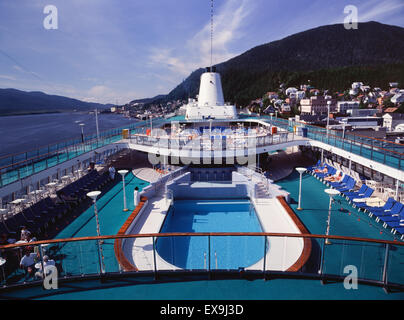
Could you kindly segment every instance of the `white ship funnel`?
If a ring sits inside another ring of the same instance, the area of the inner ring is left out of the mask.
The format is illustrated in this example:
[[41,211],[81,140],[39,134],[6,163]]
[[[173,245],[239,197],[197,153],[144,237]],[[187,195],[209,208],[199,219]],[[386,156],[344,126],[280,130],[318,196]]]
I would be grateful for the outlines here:
[[220,74],[216,72],[216,67],[209,67],[206,72],[201,75],[200,85],[198,98],[198,102],[189,102],[187,106],[185,118],[189,120],[218,119],[237,119],[237,111],[234,105],[225,105]]
[[213,69],[207,68],[207,72],[206,72],[201,75],[200,86],[199,91],[198,106],[224,106],[224,98],[222,89],[221,80],[220,74],[215,72],[215,67],[211,68]]

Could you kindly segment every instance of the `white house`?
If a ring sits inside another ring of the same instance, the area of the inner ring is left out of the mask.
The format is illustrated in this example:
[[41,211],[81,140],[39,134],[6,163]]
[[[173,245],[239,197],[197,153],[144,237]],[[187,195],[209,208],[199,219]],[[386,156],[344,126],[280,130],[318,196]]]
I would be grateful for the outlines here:
[[386,113],[383,117],[383,127],[386,127],[388,131],[393,132],[391,131],[400,132],[404,132],[404,114],[396,113]]
[[377,102],[377,98],[375,94],[371,92],[370,93],[366,95],[364,99],[364,103],[375,103]]
[[350,89],[349,91],[349,95],[357,95],[358,94],[358,90],[356,89]]
[[301,99],[305,98],[305,91],[301,90],[302,91],[298,91],[297,90],[296,95],[297,100],[301,100]]
[[353,82],[351,88],[355,90],[359,89],[362,85],[363,87],[363,82]]
[[296,94],[298,90],[299,89],[297,89],[293,87],[288,87],[290,88],[287,88],[285,92],[286,94],[286,95],[290,96],[290,94]]
[[319,114],[327,114],[328,112],[328,101],[331,101],[330,109],[330,113],[335,112],[336,106],[336,100],[334,99],[327,99],[326,100],[324,96],[313,96],[309,98],[311,99],[301,99],[300,102],[300,110],[302,114],[318,115]]
[[398,92],[400,93],[396,93],[391,99],[391,102],[394,103],[403,103],[404,101],[404,93]]

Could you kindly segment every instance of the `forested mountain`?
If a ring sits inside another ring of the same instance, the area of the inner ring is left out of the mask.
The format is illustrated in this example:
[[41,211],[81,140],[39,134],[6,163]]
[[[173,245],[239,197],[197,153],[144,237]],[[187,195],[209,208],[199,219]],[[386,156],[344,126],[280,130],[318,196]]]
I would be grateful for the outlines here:
[[[349,88],[352,82],[361,81],[369,85],[387,88],[389,82],[395,82],[404,83],[404,28],[382,24],[377,22],[359,23],[358,29],[346,30],[342,24],[328,25],[312,29],[289,36],[283,39],[255,47],[242,54],[223,63],[217,65],[217,71],[221,74],[225,100],[242,106],[248,104],[251,100],[262,96],[265,92],[278,89],[281,82],[288,86],[297,86],[310,80],[310,84],[320,89],[343,90]],[[205,70],[201,68],[193,72],[190,76],[167,95],[165,100],[183,99],[194,97],[198,92],[200,75]]]

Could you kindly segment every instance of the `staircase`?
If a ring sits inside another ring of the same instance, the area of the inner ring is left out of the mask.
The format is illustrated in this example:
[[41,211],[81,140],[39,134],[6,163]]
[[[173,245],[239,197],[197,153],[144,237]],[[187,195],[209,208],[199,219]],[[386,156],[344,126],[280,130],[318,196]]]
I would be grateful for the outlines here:
[[255,191],[256,191],[255,195],[257,199],[262,199],[266,198],[266,199],[270,197],[270,195],[267,188],[263,182],[261,181],[256,184],[256,188]]

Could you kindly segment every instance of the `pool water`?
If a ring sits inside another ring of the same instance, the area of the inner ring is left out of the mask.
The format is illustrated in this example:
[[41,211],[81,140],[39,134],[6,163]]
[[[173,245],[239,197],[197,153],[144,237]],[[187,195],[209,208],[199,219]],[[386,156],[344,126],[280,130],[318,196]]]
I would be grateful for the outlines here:
[[[265,237],[252,237],[234,236],[230,237],[220,236],[211,237],[205,236],[184,236],[182,237],[168,237],[158,239],[156,248],[160,256],[168,262],[180,268],[193,269],[237,269],[241,267],[247,267],[259,261],[263,257],[265,248]],[[161,233],[178,232],[263,232],[253,206],[249,200],[240,200],[175,200],[161,229]]]

